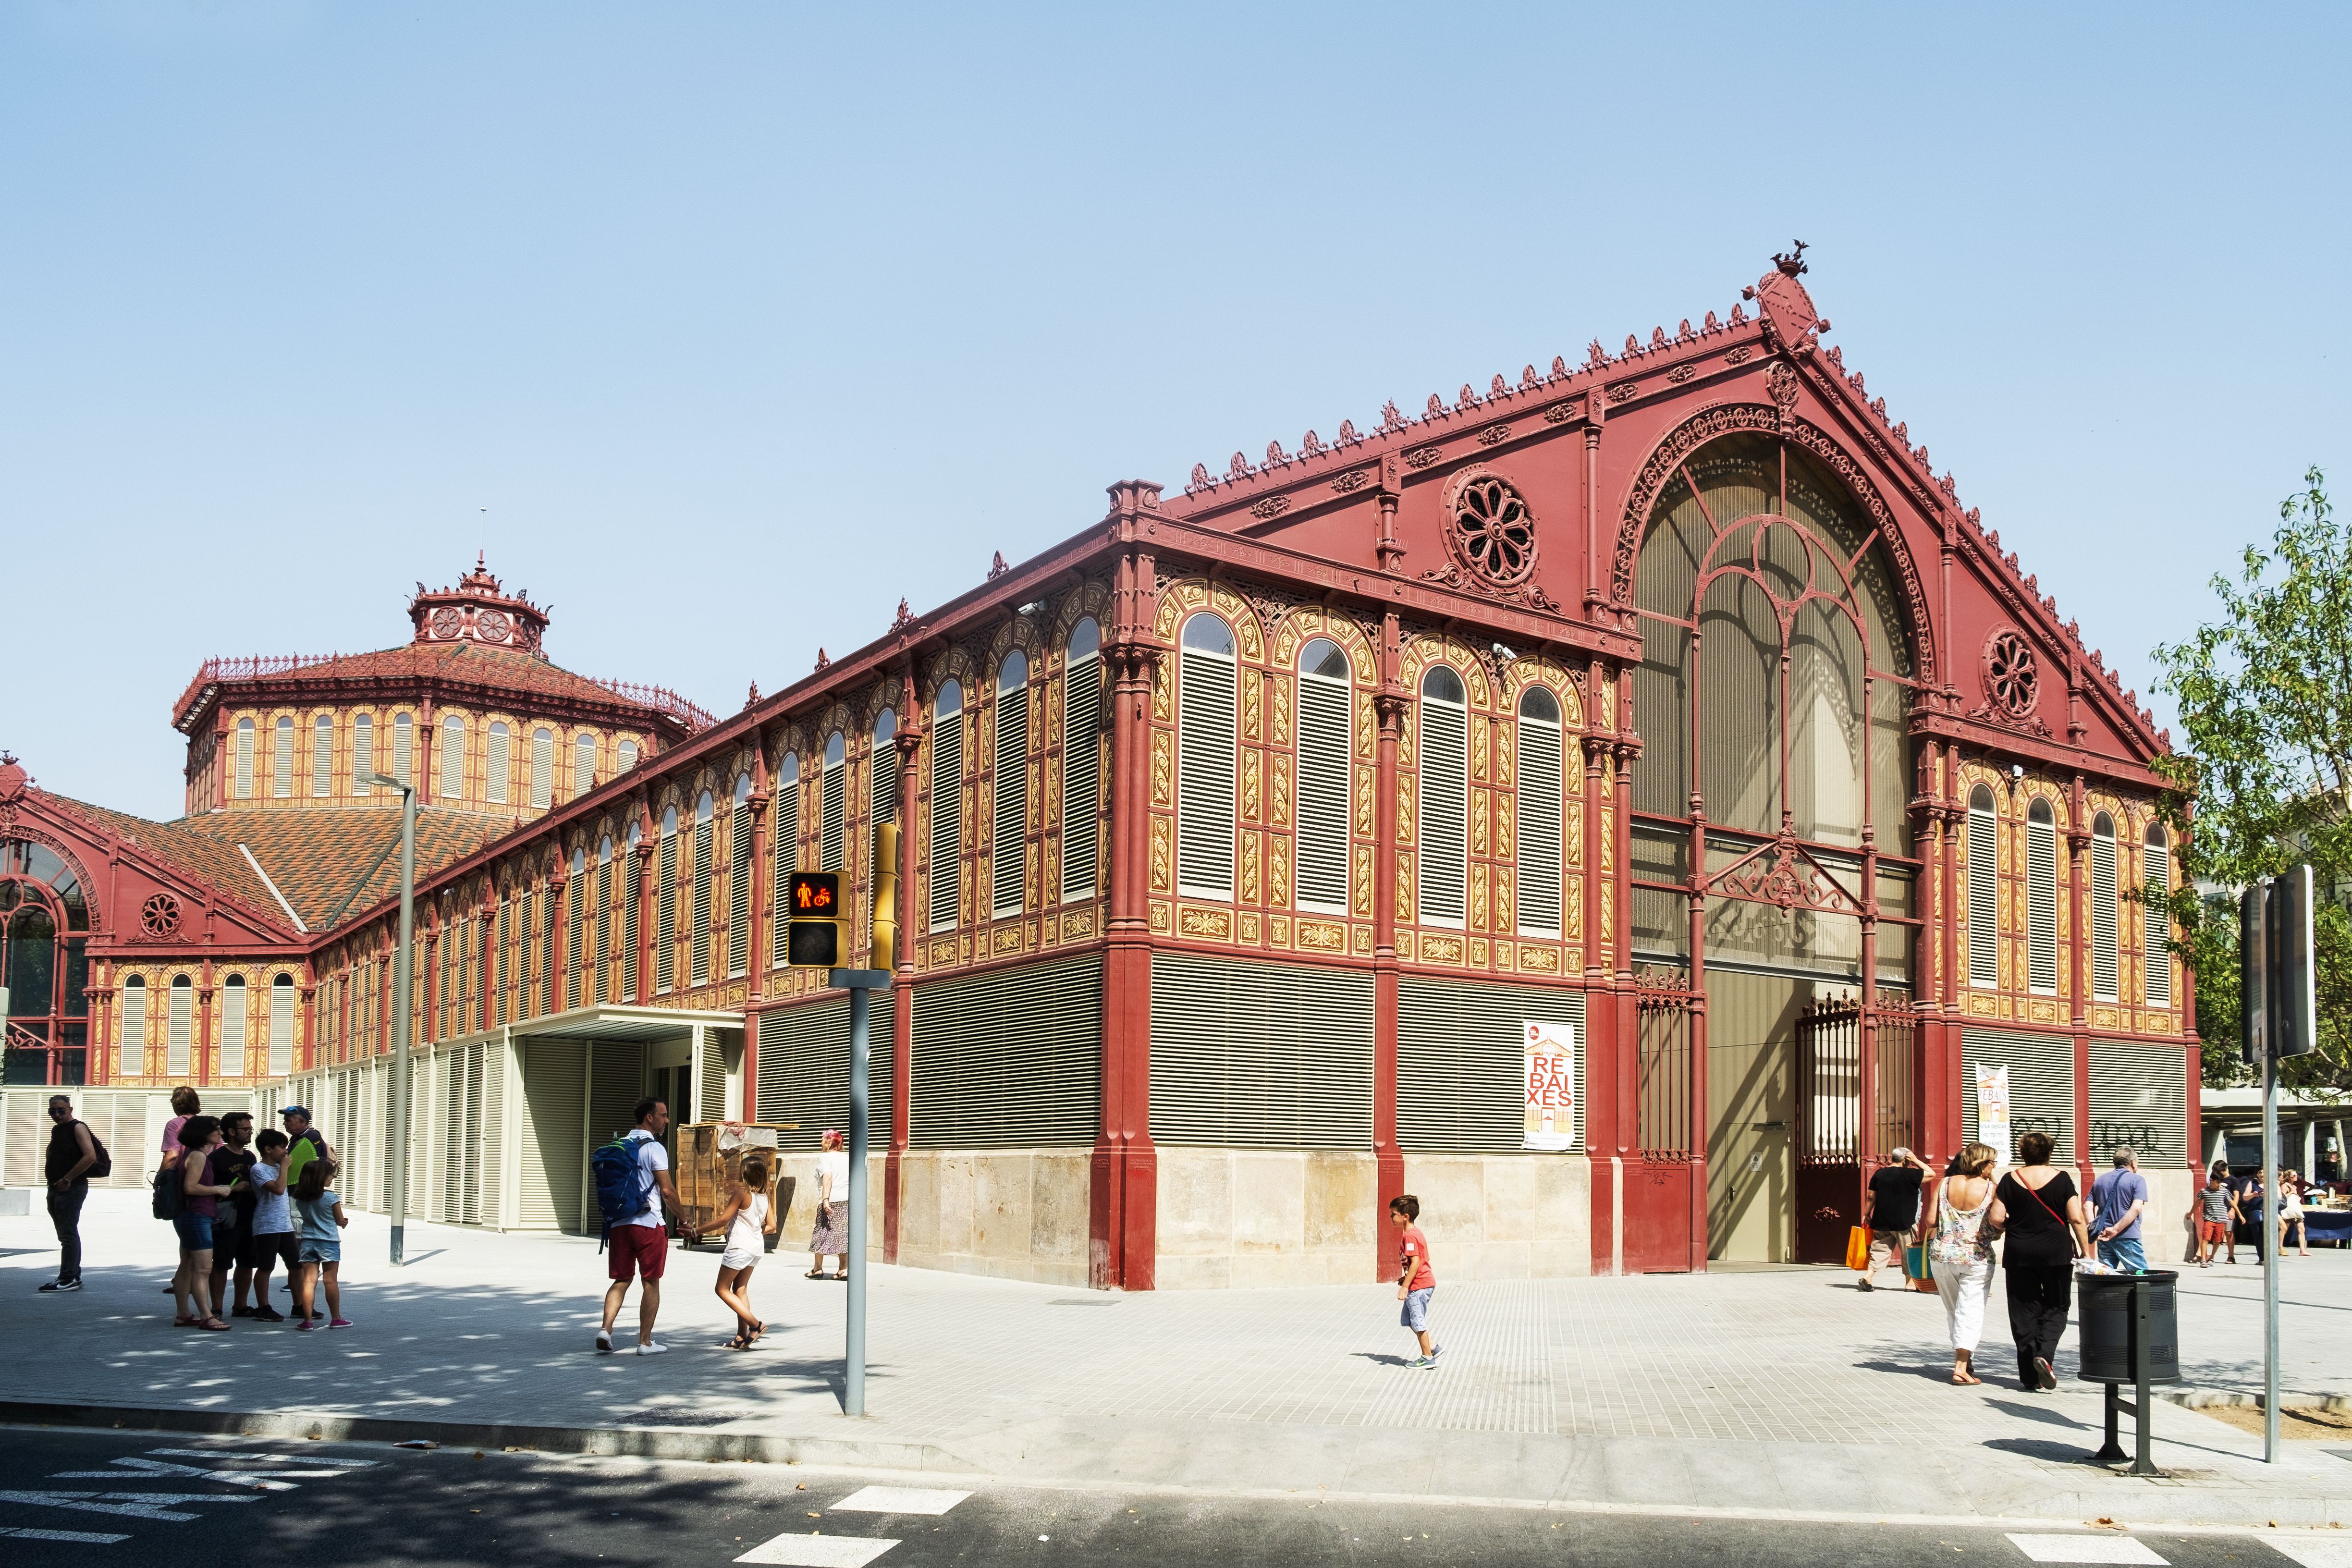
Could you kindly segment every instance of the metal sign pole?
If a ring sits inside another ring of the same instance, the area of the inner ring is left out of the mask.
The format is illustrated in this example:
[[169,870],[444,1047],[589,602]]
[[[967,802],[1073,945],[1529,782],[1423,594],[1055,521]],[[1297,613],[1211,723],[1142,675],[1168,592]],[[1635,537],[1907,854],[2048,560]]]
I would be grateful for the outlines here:
[[[2263,1056],[2263,1229],[2262,1240],[2265,1373],[2264,1413],[2265,1463],[2276,1463],[2280,1459],[2281,1428],[2279,1359],[2277,1207],[2278,1077],[2277,1032],[2274,1027]],[[2279,917],[2286,901],[2279,889],[2273,889],[2269,912],[2274,939],[2278,934]],[[2278,943],[2270,944],[2275,954]]]
[[830,976],[832,985],[849,990],[851,1014],[850,1110],[848,1201],[850,1235],[845,1260],[848,1295],[845,1316],[844,1414],[861,1417],[866,1412],[866,1243],[868,1200],[867,1174],[870,992],[891,985],[891,973],[879,970],[833,970]]
[[404,1263],[404,1229],[411,1130],[410,1088],[412,1066],[411,973],[414,923],[415,791],[410,785],[400,784],[403,799],[400,913],[394,983],[394,1048],[393,1100],[390,1264],[397,1268]]

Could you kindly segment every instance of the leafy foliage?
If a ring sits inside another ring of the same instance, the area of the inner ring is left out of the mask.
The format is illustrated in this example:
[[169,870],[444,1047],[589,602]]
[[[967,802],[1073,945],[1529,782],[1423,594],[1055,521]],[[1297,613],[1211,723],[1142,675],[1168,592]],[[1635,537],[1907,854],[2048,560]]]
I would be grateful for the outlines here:
[[[2218,574],[2210,582],[2222,613],[2182,643],[2159,645],[2152,655],[2163,672],[2157,685],[2178,700],[2189,747],[2155,763],[2176,788],[2166,801],[2187,876],[2210,887],[2232,890],[2309,859],[2320,896],[2316,920],[2321,1052],[2289,1062],[2282,1079],[2294,1086],[2352,1089],[2352,531],[2336,523],[2320,468],[2306,473],[2306,488],[2286,499],[2269,547],[2247,546],[2237,581]],[[2200,900],[2143,892],[2152,908],[2168,906],[2182,956],[2196,978],[2197,1026],[2205,1041],[2205,1080],[2218,1085],[2239,1078],[2239,944],[2235,898],[2228,892]]]

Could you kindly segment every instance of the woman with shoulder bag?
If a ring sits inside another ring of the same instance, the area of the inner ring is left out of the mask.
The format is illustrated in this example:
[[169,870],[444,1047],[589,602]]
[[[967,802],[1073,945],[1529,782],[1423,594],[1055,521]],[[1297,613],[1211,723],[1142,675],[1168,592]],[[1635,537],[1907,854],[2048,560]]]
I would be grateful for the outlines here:
[[1928,1242],[1935,1285],[1946,1310],[1953,1359],[1951,1382],[1957,1385],[1979,1384],[1969,1365],[1981,1335],[1985,1307],[1994,1267],[1989,1215],[1994,1192],[1990,1173],[1999,1156],[1991,1146],[1978,1142],[1965,1146],[1953,1160],[1954,1168],[1939,1184],[1934,1205],[1934,1223]]
[[2034,1131],[2018,1140],[2019,1165],[2002,1177],[1996,1188],[1987,1225],[2008,1239],[2004,1255],[2011,1327],[2018,1355],[2021,1386],[2029,1391],[2055,1391],[2057,1381],[2053,1363],[2070,1313],[2074,1260],[2090,1251],[2084,1212],[2071,1173],[2052,1167],[2053,1139]]

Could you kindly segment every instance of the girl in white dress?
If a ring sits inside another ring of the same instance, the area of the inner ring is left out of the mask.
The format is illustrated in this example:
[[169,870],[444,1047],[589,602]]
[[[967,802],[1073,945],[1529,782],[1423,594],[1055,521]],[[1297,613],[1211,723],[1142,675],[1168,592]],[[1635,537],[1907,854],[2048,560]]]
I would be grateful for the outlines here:
[[723,1225],[728,1232],[715,1286],[716,1295],[737,1316],[738,1333],[721,1347],[748,1352],[764,1332],[765,1324],[752,1313],[748,1289],[752,1270],[765,1252],[764,1237],[778,1227],[766,1191],[770,1172],[764,1159],[753,1154],[743,1161],[740,1179],[730,1186],[723,1207],[714,1221],[714,1228]]

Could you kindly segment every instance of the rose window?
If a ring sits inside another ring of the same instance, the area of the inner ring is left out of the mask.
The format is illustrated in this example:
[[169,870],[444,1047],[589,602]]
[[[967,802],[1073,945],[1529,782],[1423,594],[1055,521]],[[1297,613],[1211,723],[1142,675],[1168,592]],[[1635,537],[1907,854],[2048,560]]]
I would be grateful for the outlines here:
[[178,900],[169,893],[158,892],[148,897],[142,905],[140,914],[142,928],[147,936],[157,939],[167,938],[178,931],[181,920],[181,910]]
[[2035,657],[2028,642],[2015,629],[2002,628],[1989,638],[1984,658],[1986,690],[1993,706],[2010,718],[2021,720],[2032,716],[2038,700],[2038,668]]
[[1478,476],[1463,484],[1455,497],[1447,538],[1449,548],[1460,564],[1499,587],[1517,584],[1531,575],[1537,555],[1533,521],[1524,500],[1509,483],[1491,476]]
[[462,614],[455,607],[446,606],[434,611],[430,622],[433,637],[442,639],[453,639],[458,637],[462,626]]
[[488,610],[478,614],[476,622],[477,631],[483,640],[495,642],[506,640],[511,626],[510,617],[503,611]]

